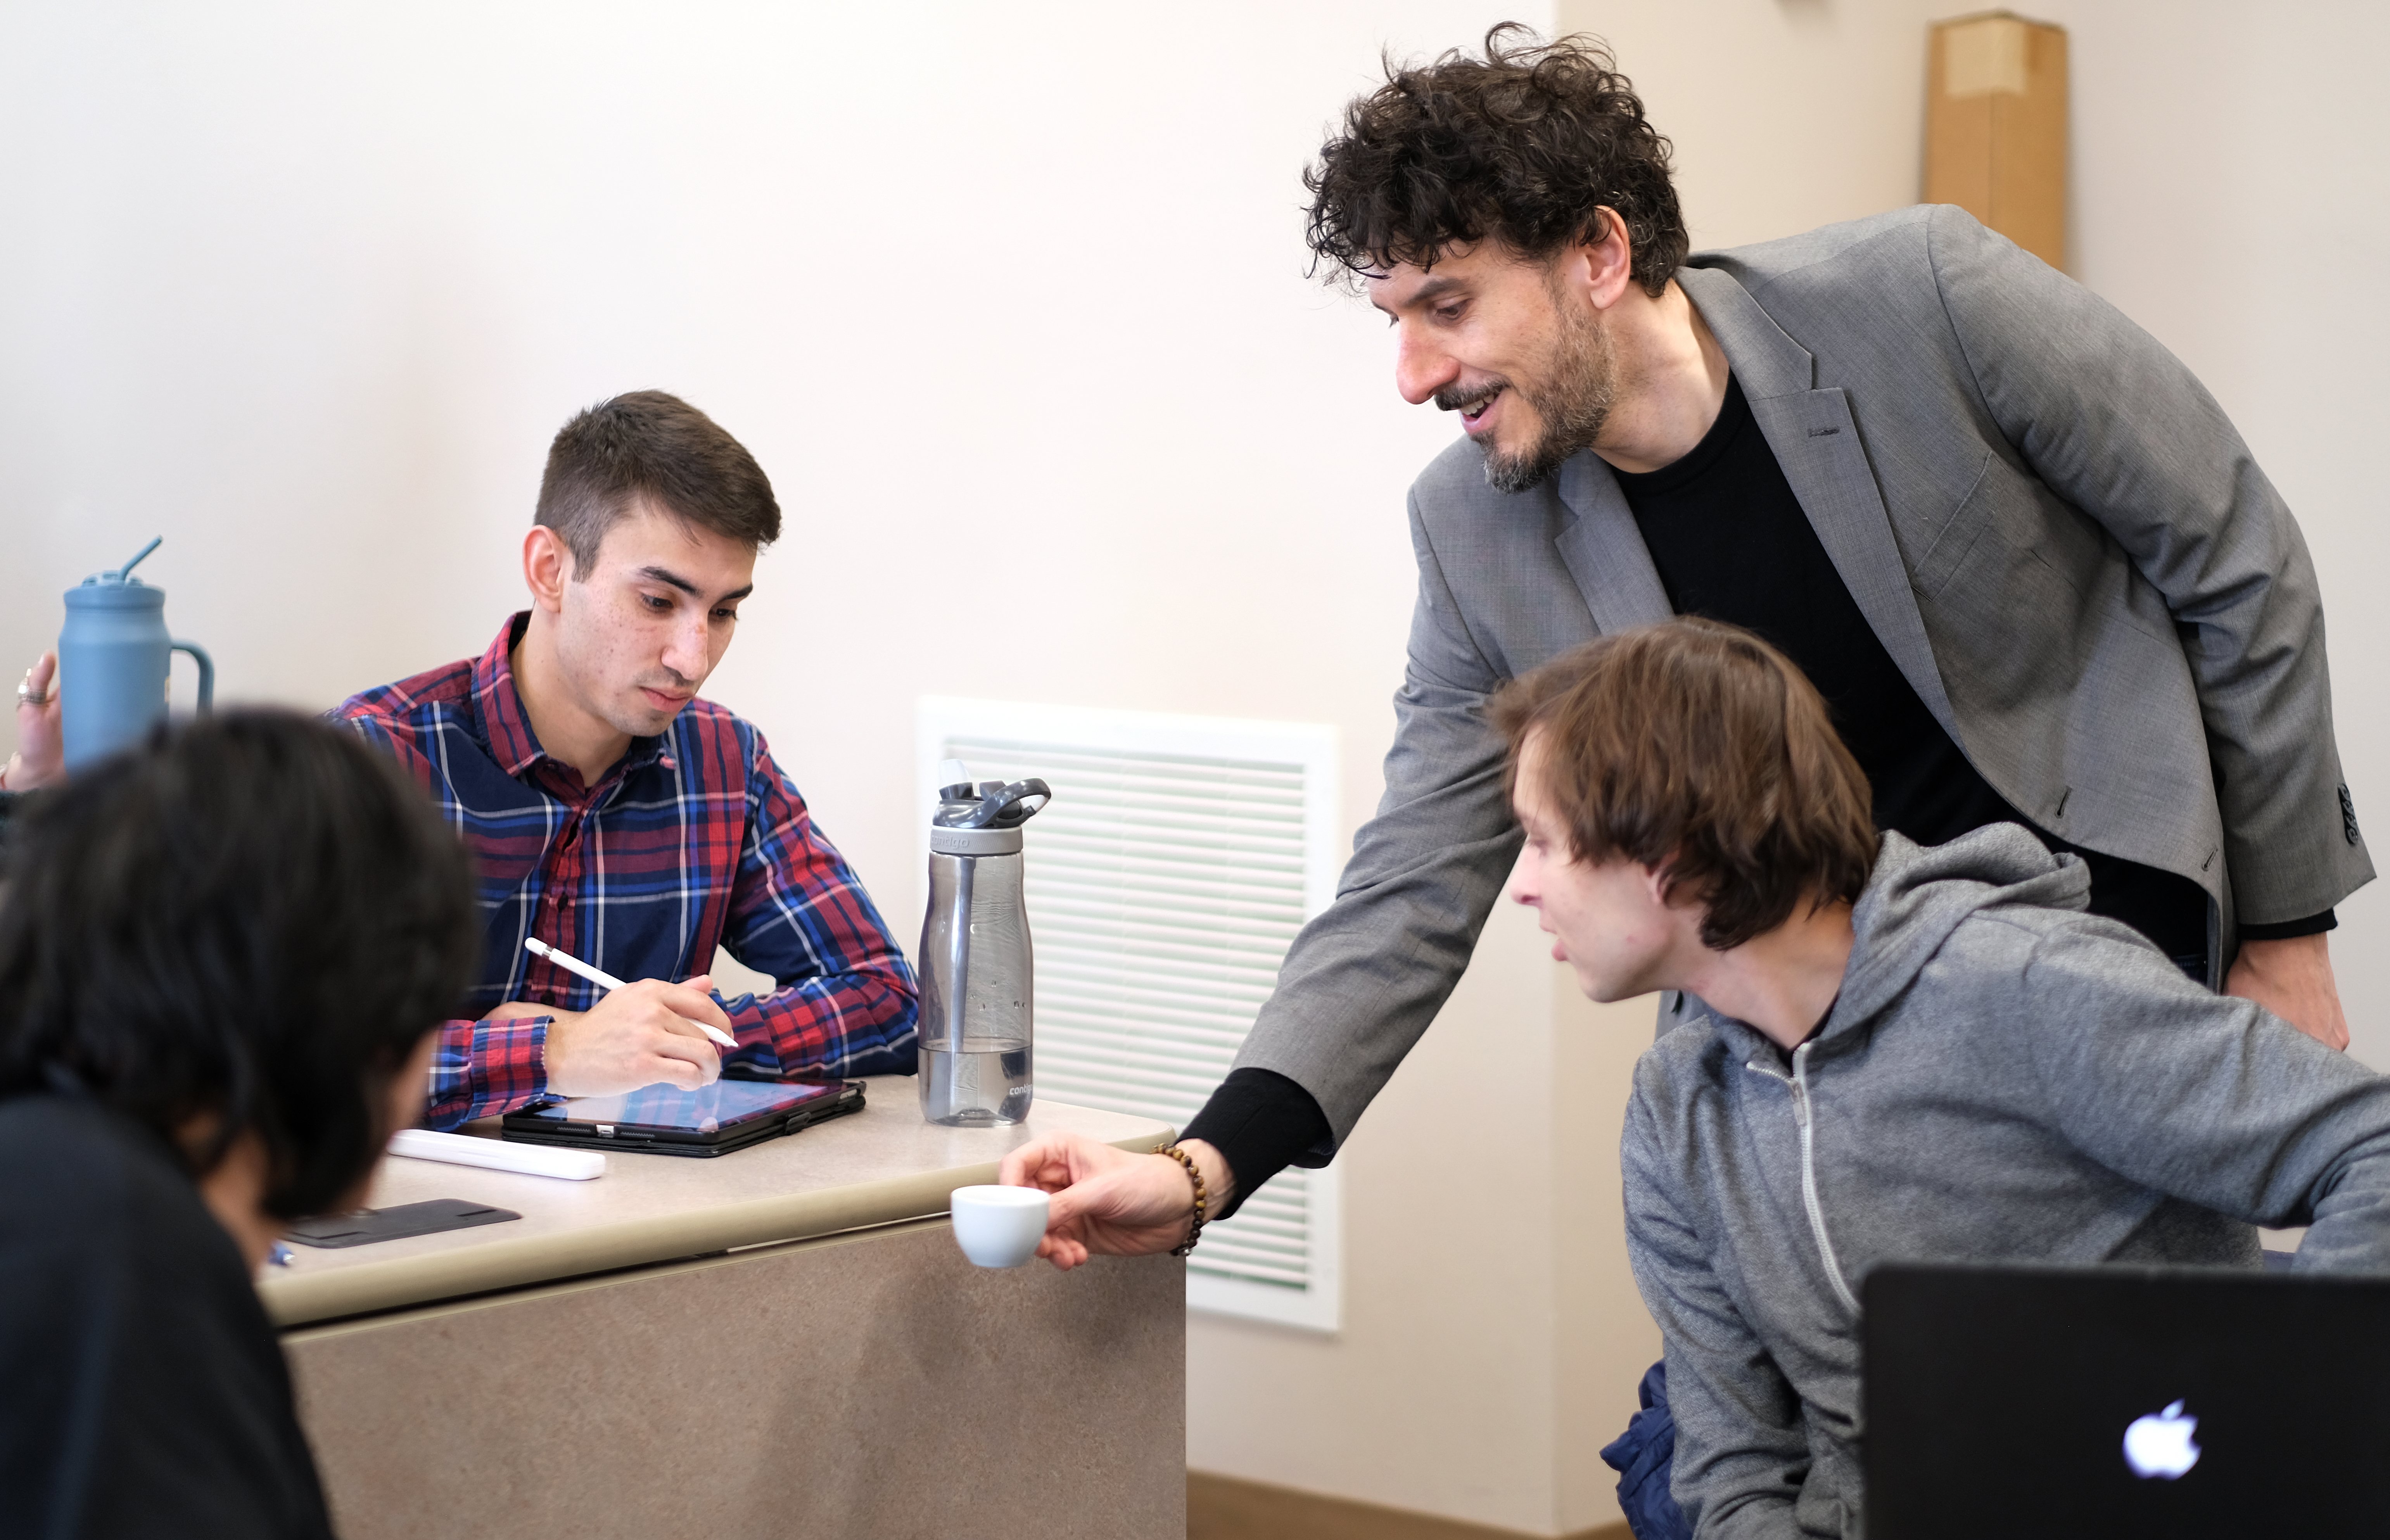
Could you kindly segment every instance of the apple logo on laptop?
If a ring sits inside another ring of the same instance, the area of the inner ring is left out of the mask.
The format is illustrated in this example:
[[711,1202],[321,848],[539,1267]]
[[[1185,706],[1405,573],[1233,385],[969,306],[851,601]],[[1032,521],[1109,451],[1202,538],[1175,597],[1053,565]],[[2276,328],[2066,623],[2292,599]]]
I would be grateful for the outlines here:
[[2142,1416],[2132,1422],[2126,1431],[2122,1445],[2126,1460],[2138,1477],[2174,1480],[2192,1469],[2203,1451],[2192,1441],[2198,1419],[2183,1413],[2183,1401],[2178,1400],[2155,1414]]

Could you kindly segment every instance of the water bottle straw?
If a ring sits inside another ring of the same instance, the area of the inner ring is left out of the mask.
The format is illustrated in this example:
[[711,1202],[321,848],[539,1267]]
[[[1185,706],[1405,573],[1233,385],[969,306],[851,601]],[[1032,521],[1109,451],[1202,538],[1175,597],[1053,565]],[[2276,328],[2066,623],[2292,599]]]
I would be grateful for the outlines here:
[[155,537],[134,557],[112,575],[118,581],[124,581],[131,571],[157,548],[162,542],[162,536]]

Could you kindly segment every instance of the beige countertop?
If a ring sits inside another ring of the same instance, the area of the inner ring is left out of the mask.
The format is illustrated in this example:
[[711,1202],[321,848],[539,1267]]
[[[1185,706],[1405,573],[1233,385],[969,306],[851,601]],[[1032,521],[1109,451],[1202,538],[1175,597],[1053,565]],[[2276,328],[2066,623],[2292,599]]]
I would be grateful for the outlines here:
[[[376,1209],[435,1199],[460,1199],[517,1211],[518,1220],[344,1249],[291,1246],[292,1263],[263,1270],[259,1287],[270,1316],[284,1327],[385,1311],[773,1242],[796,1240],[944,1213],[954,1187],[992,1181],[1002,1154],[1034,1137],[1067,1130],[1123,1148],[1150,1149],[1175,1136],[1167,1123],[1040,1099],[1022,1125],[984,1129],[946,1128],[922,1120],[912,1077],[868,1078],[865,1110],[715,1159],[611,1152],[604,1177],[575,1182],[393,1156],[385,1160],[369,1201]],[[495,1138],[495,1119],[459,1131]]]

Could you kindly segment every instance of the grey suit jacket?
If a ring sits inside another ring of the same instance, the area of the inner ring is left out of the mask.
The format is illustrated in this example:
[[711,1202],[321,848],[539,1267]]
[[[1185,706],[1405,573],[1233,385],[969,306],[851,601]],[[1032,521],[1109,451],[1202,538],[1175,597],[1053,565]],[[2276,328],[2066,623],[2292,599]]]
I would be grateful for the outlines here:
[[[2030,819],[2073,843],[2184,875],[2211,894],[2211,956],[2229,956],[2236,922],[2292,921],[2329,908],[2373,875],[2347,804],[2332,730],[2318,582],[2296,524],[2217,404],[2182,365],[2118,311],[1952,207],[1919,207],[1759,246],[1692,255],[1677,279],[1719,341],[1787,478],[1858,607],[1918,694],[1992,787]],[[1462,439],[1415,481],[1408,505],[1420,583],[1382,802],[1358,835],[1334,905],[1302,931],[1237,1062],[1285,1073],[1314,1094],[1341,1140],[1441,1006],[1465,966],[1520,843],[1501,789],[1501,745],[1480,709],[1498,685],[1596,635],[1667,618],[1670,605],[1606,463],[1584,452],[1544,487],[1507,495],[1485,485],[1480,451]]]

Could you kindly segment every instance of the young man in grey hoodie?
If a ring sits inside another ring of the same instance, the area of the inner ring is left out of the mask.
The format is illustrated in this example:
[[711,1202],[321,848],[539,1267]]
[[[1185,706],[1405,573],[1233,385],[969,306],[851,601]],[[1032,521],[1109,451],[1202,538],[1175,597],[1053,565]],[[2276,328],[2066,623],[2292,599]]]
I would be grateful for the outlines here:
[[2255,1226],[2310,1226],[2297,1267],[2390,1271],[2390,1083],[2245,1000],[2206,992],[2132,929],[2085,913],[2086,868],[2012,825],[1994,825],[1933,849],[1872,829],[1868,786],[1808,680],[1755,635],[1713,622],[1681,618],[1590,643],[1508,687],[1493,709],[1510,741],[1513,802],[1528,840],[1513,885],[1595,1000],[1681,990],[1698,1008],[1639,1062],[1622,1149],[1631,1263],[1662,1331],[1677,1432],[1673,1490],[1698,1536],[1856,1535],[1860,1529],[1857,1280],[1885,1261],[2260,1264]]

